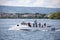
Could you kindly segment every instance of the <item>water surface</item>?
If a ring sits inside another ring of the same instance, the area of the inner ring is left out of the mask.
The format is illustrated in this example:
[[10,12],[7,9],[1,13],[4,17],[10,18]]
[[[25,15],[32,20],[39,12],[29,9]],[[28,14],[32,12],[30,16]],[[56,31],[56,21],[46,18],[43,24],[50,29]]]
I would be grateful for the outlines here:
[[60,32],[58,31],[59,32],[53,31],[42,31],[38,30],[34,31],[30,31],[18,30],[11,30],[13,31],[6,30],[9,28],[13,25],[20,23],[23,21],[27,21],[32,23],[33,22],[35,21],[33,20],[37,20],[38,22],[39,24],[39,22],[43,24],[43,23],[47,23],[47,25],[53,25],[51,26],[59,29],[60,29],[60,20],[56,20],[46,19],[0,19],[0,40],[60,40]]

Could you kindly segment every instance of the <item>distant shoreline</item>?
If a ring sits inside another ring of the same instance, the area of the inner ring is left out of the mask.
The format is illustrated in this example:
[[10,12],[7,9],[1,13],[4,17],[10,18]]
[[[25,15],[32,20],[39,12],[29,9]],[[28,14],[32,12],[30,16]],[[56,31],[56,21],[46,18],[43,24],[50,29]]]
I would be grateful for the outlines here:
[[23,13],[25,14],[19,13],[14,13],[16,14],[12,13],[8,14],[10,13],[0,13],[0,19],[60,19],[60,12],[55,12],[50,14],[46,14],[34,13],[36,14],[26,13],[27,14]]

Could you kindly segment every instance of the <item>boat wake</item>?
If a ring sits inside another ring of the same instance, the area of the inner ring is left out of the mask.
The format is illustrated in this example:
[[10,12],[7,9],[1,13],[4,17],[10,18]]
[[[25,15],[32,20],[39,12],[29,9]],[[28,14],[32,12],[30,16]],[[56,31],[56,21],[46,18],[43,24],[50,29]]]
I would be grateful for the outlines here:
[[24,27],[29,27],[25,25],[19,25],[21,24],[17,25],[14,25],[7,30],[19,30],[23,28]]

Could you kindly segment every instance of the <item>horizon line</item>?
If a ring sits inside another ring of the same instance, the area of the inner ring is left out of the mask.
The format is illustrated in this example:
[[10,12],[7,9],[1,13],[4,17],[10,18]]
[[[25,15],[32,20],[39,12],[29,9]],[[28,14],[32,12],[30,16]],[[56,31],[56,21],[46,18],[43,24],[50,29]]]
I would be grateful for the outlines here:
[[[13,6],[9,5],[11,6],[7,5],[0,5],[1,6],[13,7],[32,7],[33,8],[35,6]],[[40,7],[41,8],[57,8],[55,7],[42,7],[44,6]],[[36,8],[38,8],[37,6]],[[58,6],[58,8],[59,8],[59,7]]]

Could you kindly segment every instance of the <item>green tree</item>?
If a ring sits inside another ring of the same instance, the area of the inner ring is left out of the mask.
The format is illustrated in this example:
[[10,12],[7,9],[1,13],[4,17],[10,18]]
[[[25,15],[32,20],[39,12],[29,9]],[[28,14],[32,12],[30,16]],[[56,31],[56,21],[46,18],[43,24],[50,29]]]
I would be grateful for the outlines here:
[[60,19],[60,12],[54,12],[56,13],[52,13],[49,17],[51,19]]

